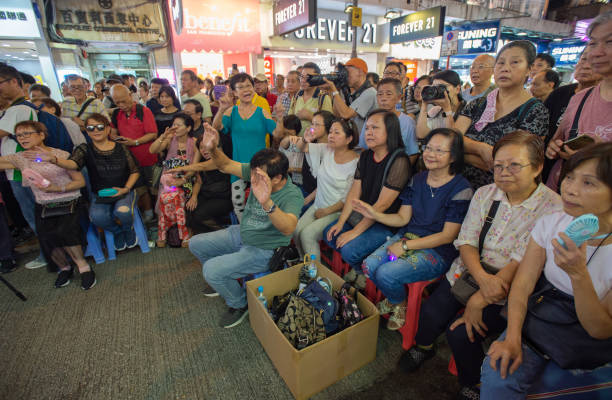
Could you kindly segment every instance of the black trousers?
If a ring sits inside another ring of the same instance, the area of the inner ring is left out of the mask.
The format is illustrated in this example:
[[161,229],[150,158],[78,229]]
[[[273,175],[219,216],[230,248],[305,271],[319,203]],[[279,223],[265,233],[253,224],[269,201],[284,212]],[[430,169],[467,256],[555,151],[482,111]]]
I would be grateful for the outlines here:
[[[486,339],[474,331],[474,343],[470,342],[464,325],[456,327],[454,331],[450,331],[449,326],[459,317],[458,313],[464,306],[454,298],[451,292],[451,287],[447,279],[443,278],[439,286],[428,299],[423,302],[420,313],[418,328],[415,340],[418,345],[427,346],[433,344],[437,337],[446,331],[447,340],[452,351],[457,367],[459,381],[462,386],[472,386],[479,383],[481,366],[485,356],[481,343]],[[506,328],[506,320],[500,314],[502,306],[493,304],[486,307],[483,311],[483,321],[488,328],[487,337],[499,334]]]
[[220,225],[229,223],[229,214],[233,209],[233,205],[229,196],[226,198],[214,198],[200,194],[198,197],[198,204],[195,210],[192,211],[186,210],[187,226],[192,230],[194,234],[204,233],[219,229]]
[[10,260],[14,259],[14,245],[12,236],[9,228],[7,219],[6,214],[6,208],[4,204],[0,202],[0,260]]

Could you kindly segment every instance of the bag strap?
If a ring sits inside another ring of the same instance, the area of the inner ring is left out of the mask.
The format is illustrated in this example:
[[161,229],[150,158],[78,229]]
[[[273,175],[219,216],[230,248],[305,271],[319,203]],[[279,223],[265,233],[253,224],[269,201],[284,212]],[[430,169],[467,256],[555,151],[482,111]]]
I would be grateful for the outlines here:
[[523,121],[524,116],[532,107],[537,101],[537,99],[532,97],[531,99],[530,99],[520,107],[518,116],[518,120],[519,122]]
[[382,191],[390,168],[397,156],[405,151],[403,147],[396,149],[390,156],[389,160],[386,165],[384,170],[383,175],[381,182],[380,191]]
[[491,227],[498,209],[500,204],[500,200],[494,200],[491,206],[480,233],[479,240],[479,254],[482,254],[483,244],[484,246],[484,241],[488,232]]
[[121,109],[115,108],[112,113],[111,117],[111,121],[113,125],[114,125],[117,130],[118,128],[118,124],[117,126],[118,118],[118,114],[120,110]]
[[595,87],[591,87],[586,93],[583,97],[576,111],[573,121],[572,126],[569,132],[569,139],[572,139],[576,137],[578,133],[578,126],[581,113],[583,108],[586,101],[590,95],[594,88]]
[[90,97],[84,102],[81,108],[76,117],[78,118],[82,117],[81,116],[87,108],[95,99],[92,97]]

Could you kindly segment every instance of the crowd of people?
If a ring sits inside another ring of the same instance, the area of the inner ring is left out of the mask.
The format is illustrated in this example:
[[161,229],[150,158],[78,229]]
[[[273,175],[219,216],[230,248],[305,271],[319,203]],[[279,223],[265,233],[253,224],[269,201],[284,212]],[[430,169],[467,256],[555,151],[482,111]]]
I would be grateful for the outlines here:
[[[25,83],[24,75],[9,65],[0,65],[0,105],[1,169],[5,170],[0,205],[0,257],[4,274],[17,268],[7,214],[13,227],[30,228],[38,237],[42,253],[24,267],[32,269],[45,266],[58,271],[55,287],[68,286],[77,265],[85,291],[96,285],[95,273],[83,255],[84,231],[90,223],[113,234],[117,252],[139,244],[133,226],[137,206],[146,224],[157,220],[157,247],[164,247],[174,235],[202,264],[206,297],[221,296],[228,307],[219,324],[226,329],[240,324],[248,313],[246,292],[236,279],[267,271],[275,251],[293,243],[301,255],[320,255],[320,242],[338,252],[351,269],[343,278],[362,290],[369,279],[385,296],[377,305],[381,314],[389,314],[387,329],[398,330],[406,323],[407,283],[440,279],[420,311],[415,345],[402,355],[399,368],[412,373],[435,354],[438,336],[445,334],[455,359],[463,399],[525,398],[530,386],[550,361],[569,356],[564,348],[575,339],[599,354],[612,354],[612,272],[605,260],[612,257],[612,91],[612,13],[597,17],[588,28],[589,41],[573,75],[577,83],[561,86],[551,56],[537,53],[530,41],[509,41],[496,56],[476,56],[470,68],[471,87],[465,88],[455,70],[436,71],[408,83],[404,64],[390,61],[379,78],[359,57],[348,60],[345,87],[325,79],[317,86],[310,79],[321,73],[319,66],[310,62],[276,79],[273,89],[264,74],[234,73],[227,81],[202,79],[189,69],[182,72],[180,97],[164,78],[138,82],[132,76],[111,76],[94,84],[93,91],[85,78],[71,74],[62,85],[64,101],[54,102],[47,86]],[[545,286],[570,299],[579,330],[556,324],[554,334],[570,341],[542,351],[534,327],[530,296]],[[577,246],[563,231],[574,219],[588,213],[598,217],[597,236]],[[567,365],[597,365],[586,352]],[[482,343],[488,338],[497,338],[485,354]],[[66,129],[51,126],[55,117]],[[230,214],[239,222],[230,226]]]

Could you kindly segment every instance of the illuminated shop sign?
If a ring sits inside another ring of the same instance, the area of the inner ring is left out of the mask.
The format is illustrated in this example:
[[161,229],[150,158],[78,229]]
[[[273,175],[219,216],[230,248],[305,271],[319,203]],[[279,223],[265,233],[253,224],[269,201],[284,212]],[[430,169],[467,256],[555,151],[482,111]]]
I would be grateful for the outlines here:
[[481,23],[471,23],[462,25],[458,27],[446,27],[442,47],[442,56],[462,54],[495,53],[497,50],[497,44],[499,39],[500,27],[500,20],[495,21],[489,21]]
[[[293,32],[292,37],[299,39],[303,39],[324,41],[347,42],[352,42],[354,33],[354,29],[350,25],[348,21],[343,19],[329,18],[322,17],[317,19],[316,23]],[[376,44],[378,39],[377,34],[377,25],[374,23],[364,23],[361,30],[357,33],[359,34],[358,41],[363,44]]]
[[586,45],[580,42],[579,43],[567,44],[551,44],[549,50],[551,55],[556,60],[555,65],[566,65],[573,64],[577,63],[581,53],[585,49]]
[[281,35],[290,33],[296,30],[315,23],[316,19],[316,0],[279,0],[273,4],[273,15],[274,35]]
[[443,32],[445,13],[445,7],[436,7],[403,16],[390,21],[390,43],[394,44],[434,37],[441,36]]

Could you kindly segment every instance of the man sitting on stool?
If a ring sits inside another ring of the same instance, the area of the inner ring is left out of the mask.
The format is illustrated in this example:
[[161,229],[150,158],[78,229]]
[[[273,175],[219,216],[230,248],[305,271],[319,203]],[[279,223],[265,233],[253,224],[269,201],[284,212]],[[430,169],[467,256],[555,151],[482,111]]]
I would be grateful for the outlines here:
[[203,264],[203,276],[212,289],[204,294],[210,297],[220,295],[224,298],[229,309],[222,317],[220,325],[225,328],[231,328],[241,323],[248,313],[246,294],[237,279],[252,274],[268,271],[268,263],[275,249],[289,244],[297,223],[304,200],[300,189],[292,183],[288,175],[288,159],[280,152],[270,149],[262,149],[254,155],[249,164],[242,164],[228,158],[218,146],[219,138],[218,132],[206,123],[201,148],[210,152],[212,160],[218,170],[251,182],[251,190],[240,225],[234,225],[222,230],[196,235],[189,242],[189,249]]

